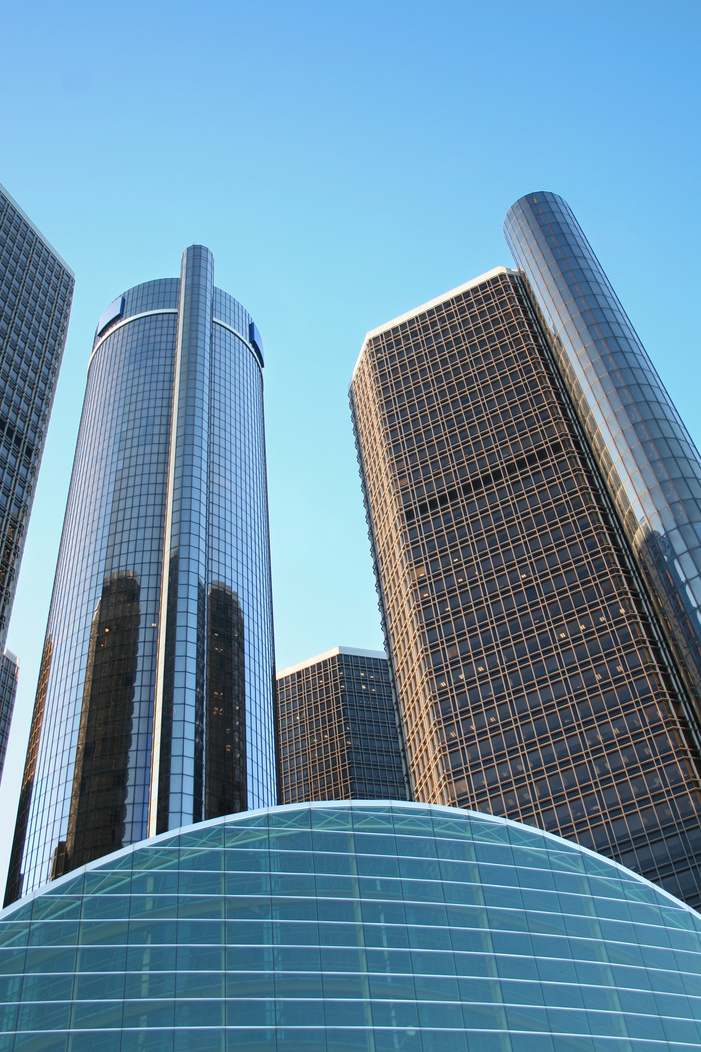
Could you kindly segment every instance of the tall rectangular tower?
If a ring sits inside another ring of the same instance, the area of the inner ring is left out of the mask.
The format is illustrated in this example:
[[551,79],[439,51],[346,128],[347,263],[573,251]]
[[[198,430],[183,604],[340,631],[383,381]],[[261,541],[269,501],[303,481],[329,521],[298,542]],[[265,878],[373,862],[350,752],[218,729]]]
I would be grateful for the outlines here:
[[101,315],[95,335],[43,653],[8,878],[7,902],[52,878],[145,837],[223,814],[276,803],[273,632],[263,408],[262,341],[253,320],[237,301],[214,285],[214,260],[208,249],[194,244],[183,253],[180,278],[154,280],[125,291]]
[[[34,493],[66,338],[74,284],[74,274],[5,189],[0,184],[0,654],[4,648]],[[4,657],[0,677],[0,769],[1,773],[17,681],[17,665]]]
[[0,663],[0,774],[4,765],[14,704],[17,688],[19,669],[19,662],[17,657],[5,647]]
[[563,380],[626,537],[686,685],[697,719],[701,723],[701,457],[592,249],[567,203],[555,193],[539,192],[520,198],[507,213],[503,230],[513,256],[528,281],[557,367]]
[[408,790],[387,659],[385,653],[337,647],[318,656],[283,670],[277,677],[279,719],[280,803],[292,803],[319,800],[386,799],[408,799]]
[[701,902],[701,775],[698,734],[684,686],[533,307],[527,283],[519,273],[499,268],[367,334],[351,384],[351,401],[385,633],[403,717],[415,799],[474,808],[541,826],[617,859],[696,905]]

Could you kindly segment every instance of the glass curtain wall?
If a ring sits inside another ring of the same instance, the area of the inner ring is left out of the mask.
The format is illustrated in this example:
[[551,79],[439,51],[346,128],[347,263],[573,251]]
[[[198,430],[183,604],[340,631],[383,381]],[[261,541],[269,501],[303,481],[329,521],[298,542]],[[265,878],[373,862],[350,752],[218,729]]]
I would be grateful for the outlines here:
[[0,914],[0,1046],[4,1052],[183,1052],[622,1052],[690,1052],[701,1044],[701,918],[694,911],[615,863],[540,831],[488,816],[440,807],[357,803],[290,806],[217,820],[116,853],[69,876]]
[[261,351],[250,339],[252,321],[240,304],[213,285],[213,259],[207,249],[195,245],[185,252],[181,279],[161,279],[130,289],[105,311],[96,333],[54,587],[7,888],[8,901],[84,862],[155,832],[234,810],[276,802],[273,696],[274,679]]
[[513,257],[526,274],[545,323],[556,362],[572,399],[636,559],[645,578],[695,706],[697,721],[701,714],[701,458],[608,279],[566,201],[551,192],[539,192],[520,198],[507,213],[504,230]]

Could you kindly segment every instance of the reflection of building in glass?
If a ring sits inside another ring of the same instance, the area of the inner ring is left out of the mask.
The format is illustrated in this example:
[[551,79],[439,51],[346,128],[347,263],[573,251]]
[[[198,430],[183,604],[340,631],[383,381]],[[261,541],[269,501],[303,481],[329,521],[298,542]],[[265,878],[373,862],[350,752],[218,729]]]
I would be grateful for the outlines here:
[[149,835],[233,810],[276,803],[272,628],[260,336],[248,314],[233,298],[213,286],[213,258],[207,249],[195,245],[184,252],[181,278],[152,281],[129,290],[103,313],[96,332],[51,607],[8,882],[8,901],[62,872]]
[[19,663],[17,657],[5,647],[0,663],[0,774],[3,768],[9,734],[10,725],[16,693],[18,677]]
[[[73,273],[6,191],[0,185],[0,650],[4,647],[31,507],[59,370],[65,344],[74,283]],[[14,698],[14,687],[4,661],[0,684],[2,712],[0,716],[0,773]]]
[[683,904],[617,864],[540,831],[489,816],[412,804],[316,804],[279,808],[214,820],[184,832],[172,832],[92,863],[0,914],[0,1026],[7,1049],[98,1049],[102,1052],[263,1050],[281,1052],[570,1052],[687,1052],[701,1043],[701,917]]
[[408,799],[408,792],[402,758],[402,749],[386,656],[380,652],[338,647],[284,670],[278,675],[279,737],[281,803],[290,803],[317,800],[383,799]]
[[[44,643],[38,683],[20,794],[17,818],[9,865],[5,899],[6,903],[12,902],[21,895],[22,877],[20,866],[28,822],[29,808],[32,798],[37,766],[37,754],[46,701],[48,677],[50,672],[53,648],[51,638],[48,634]],[[55,856],[50,862],[53,871],[56,857],[62,852],[62,841],[56,844]]]
[[89,644],[66,843],[58,846],[53,872],[56,876],[123,846],[125,829],[129,752],[132,741],[134,689],[137,667],[140,620],[139,583],[133,572],[115,573],[105,584],[93,620]]
[[244,810],[246,806],[245,666],[244,619],[240,603],[228,585],[215,582],[209,588],[207,622],[207,730],[205,819]]
[[520,199],[507,213],[504,232],[514,257],[526,274],[545,323],[552,350],[632,550],[646,580],[661,623],[674,651],[701,720],[701,458],[606,276],[568,205],[556,194],[539,192]]
[[523,275],[500,268],[368,334],[351,385],[351,398],[385,631],[402,711],[415,798],[487,811],[543,827],[615,858],[693,904],[701,904],[701,768],[696,725],[683,684],[555,363]]

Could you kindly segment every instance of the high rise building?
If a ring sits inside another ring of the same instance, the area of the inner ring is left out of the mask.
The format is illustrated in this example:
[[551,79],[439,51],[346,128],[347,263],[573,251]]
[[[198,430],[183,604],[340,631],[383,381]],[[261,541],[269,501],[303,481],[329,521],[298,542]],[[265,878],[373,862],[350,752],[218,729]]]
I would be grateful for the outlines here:
[[560,372],[549,330],[524,274],[499,268],[367,334],[351,385],[351,401],[385,634],[402,713],[415,799],[474,808],[541,826],[614,858],[695,905],[701,903],[701,764],[690,677],[681,666],[641,572],[599,465],[604,465],[574,407],[582,402],[571,374]]
[[[0,184],[0,653],[4,648],[32,502],[66,337],[75,275],[4,188]],[[8,669],[5,655],[0,674],[0,773],[5,752],[17,680],[16,661],[14,674]]]
[[280,803],[330,800],[405,800],[409,796],[387,658],[382,652],[338,647],[282,671],[277,678],[279,724]]
[[503,819],[441,807],[356,801],[294,805],[227,817],[163,835],[91,863],[0,913],[0,1028],[3,1052],[76,1052],[92,1048],[104,1052],[500,1052],[691,1052],[701,1044],[701,919],[697,913],[633,873],[578,846]]
[[701,458],[641,342],[567,203],[553,193],[536,193],[520,199],[507,213],[504,230],[513,257],[526,276],[541,314],[558,370],[564,379],[584,432],[686,683],[697,717],[701,721]]
[[7,748],[10,727],[17,687],[19,668],[19,662],[17,657],[5,647],[0,663],[0,774],[3,769]]
[[8,879],[7,901],[92,859],[155,834],[214,816],[276,803],[273,642],[263,410],[262,345],[256,325],[237,301],[214,285],[212,254],[199,245],[184,252],[180,278],[151,281],[128,290],[107,308],[97,325],[47,628]]

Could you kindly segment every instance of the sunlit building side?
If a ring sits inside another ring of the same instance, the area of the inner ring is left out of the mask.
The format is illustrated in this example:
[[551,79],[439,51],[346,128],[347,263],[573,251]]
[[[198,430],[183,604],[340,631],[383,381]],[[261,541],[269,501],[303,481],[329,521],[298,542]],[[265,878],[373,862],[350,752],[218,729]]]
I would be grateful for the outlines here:
[[697,730],[685,686],[552,353],[524,276],[499,268],[367,334],[351,385],[351,401],[386,640],[402,714],[415,799],[483,810],[540,826],[613,857],[695,905],[701,903],[701,774]]

